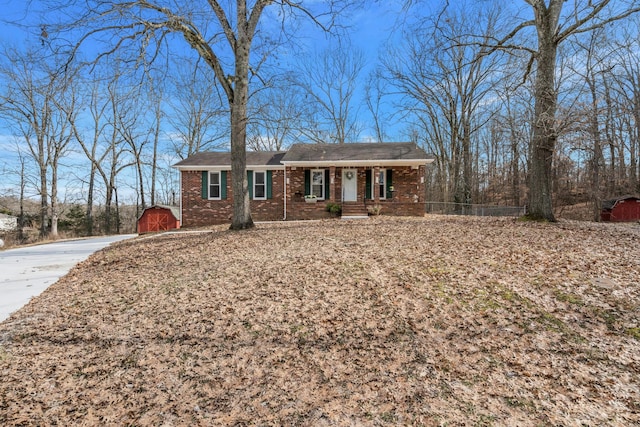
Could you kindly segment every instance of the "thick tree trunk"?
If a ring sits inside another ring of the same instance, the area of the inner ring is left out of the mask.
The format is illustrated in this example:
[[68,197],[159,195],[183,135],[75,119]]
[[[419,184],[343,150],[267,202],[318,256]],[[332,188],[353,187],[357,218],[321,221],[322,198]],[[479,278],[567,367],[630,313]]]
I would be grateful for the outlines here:
[[246,136],[247,114],[249,55],[250,41],[241,36],[238,42],[236,56],[234,97],[230,100],[231,110],[231,148],[232,170],[233,212],[231,230],[249,229],[254,226],[250,211],[250,204],[246,171]]
[[557,137],[557,131],[555,123],[555,117],[557,105],[557,94],[555,88],[555,71],[557,51],[557,43],[554,38],[556,29],[557,17],[552,17],[552,11],[545,11],[538,14],[538,40],[539,46],[537,58],[535,84],[535,104],[533,128],[533,135],[530,147],[529,187],[528,216],[533,219],[555,221],[552,204],[552,166]]

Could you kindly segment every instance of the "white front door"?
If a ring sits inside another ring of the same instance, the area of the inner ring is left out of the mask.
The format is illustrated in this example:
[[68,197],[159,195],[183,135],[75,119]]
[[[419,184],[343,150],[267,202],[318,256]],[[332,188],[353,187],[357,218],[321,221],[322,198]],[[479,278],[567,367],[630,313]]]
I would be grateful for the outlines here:
[[357,170],[353,169],[343,169],[342,174],[342,187],[343,201],[348,202],[353,201],[357,201]]

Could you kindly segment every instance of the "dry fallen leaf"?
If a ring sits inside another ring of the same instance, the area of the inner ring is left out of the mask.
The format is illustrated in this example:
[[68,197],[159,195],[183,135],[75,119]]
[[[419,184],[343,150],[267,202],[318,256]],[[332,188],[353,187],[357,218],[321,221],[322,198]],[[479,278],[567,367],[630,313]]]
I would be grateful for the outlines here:
[[370,220],[262,224],[252,230],[231,233],[220,226],[208,233],[167,235],[124,242],[95,254],[0,326],[0,425],[127,425],[477,425],[630,425],[640,423],[640,355],[639,326],[640,229],[634,225],[593,224],[565,221],[555,224],[522,223],[512,219],[429,216],[425,219],[380,217]]

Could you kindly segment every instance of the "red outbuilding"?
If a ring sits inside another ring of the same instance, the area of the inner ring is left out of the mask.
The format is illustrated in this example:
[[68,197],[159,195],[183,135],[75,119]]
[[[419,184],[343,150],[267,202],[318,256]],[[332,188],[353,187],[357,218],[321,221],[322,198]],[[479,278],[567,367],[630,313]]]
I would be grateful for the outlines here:
[[603,203],[601,214],[601,221],[622,222],[640,221],[640,197],[636,196],[628,195],[605,201]]
[[150,232],[166,231],[180,228],[179,212],[179,208],[173,206],[155,205],[144,209],[144,210],[138,221],[138,233],[140,234]]

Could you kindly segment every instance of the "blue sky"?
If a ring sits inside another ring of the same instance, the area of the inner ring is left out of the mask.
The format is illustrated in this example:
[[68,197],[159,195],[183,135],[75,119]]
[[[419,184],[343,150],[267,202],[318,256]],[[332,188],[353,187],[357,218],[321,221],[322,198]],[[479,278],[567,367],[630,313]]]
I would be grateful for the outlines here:
[[[352,12],[347,22],[348,30],[352,45],[362,50],[367,58],[367,63],[360,76],[364,80],[369,72],[375,65],[380,47],[391,38],[393,30],[397,28],[402,18],[401,13],[405,0],[389,0],[387,1],[372,1],[364,7]],[[37,9],[43,7],[40,1],[27,2],[20,0],[0,0],[0,6],[3,10],[0,26],[0,46],[38,46],[41,41],[41,15]],[[7,170],[15,170],[17,166],[15,148],[20,138],[11,135],[11,131],[5,124],[0,122],[0,173],[7,177]],[[309,50],[320,49],[328,44],[327,36],[308,22],[302,25],[302,34],[296,34]],[[83,163],[83,156],[79,153],[72,153],[65,161],[67,165],[79,164]],[[360,114],[363,115],[367,112],[362,108]],[[366,129],[361,138],[366,139]],[[91,45],[86,47],[91,50]]]

